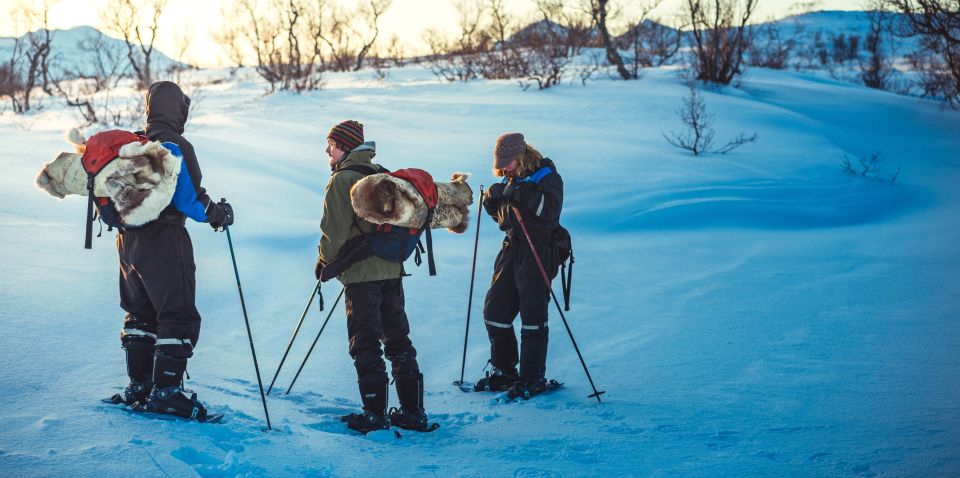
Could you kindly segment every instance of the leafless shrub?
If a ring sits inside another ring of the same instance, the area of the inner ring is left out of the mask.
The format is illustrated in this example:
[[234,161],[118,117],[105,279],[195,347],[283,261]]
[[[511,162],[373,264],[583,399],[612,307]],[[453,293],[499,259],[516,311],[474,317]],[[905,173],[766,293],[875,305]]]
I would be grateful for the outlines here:
[[19,115],[37,107],[32,101],[35,88],[40,87],[45,92],[50,93],[52,84],[56,79],[51,74],[52,48],[53,34],[49,28],[49,14],[51,3],[41,2],[35,5],[19,4],[13,9],[11,17],[17,23],[23,24],[27,30],[34,30],[22,37],[13,39],[13,46],[9,60],[0,69],[0,97],[5,96],[9,98],[13,111]]
[[689,151],[698,156],[705,152],[711,152],[719,154],[725,154],[745,144],[753,142],[758,138],[757,132],[749,136],[745,133],[742,133],[719,148],[712,149],[715,132],[712,127],[714,120],[713,116],[707,113],[705,102],[695,80],[691,78],[687,81],[690,93],[682,99],[682,106],[676,111],[685,129],[679,132],[663,133],[664,138],[675,147]]
[[[625,59],[632,77],[639,78],[641,68],[658,67],[669,62],[679,51],[682,44],[683,35],[681,31],[664,25],[655,20],[650,20],[646,18],[650,11],[645,9],[641,21],[631,28],[620,38],[624,40],[620,46],[632,54]],[[650,8],[654,7],[658,4],[648,4]]]
[[782,31],[783,26],[773,22],[768,22],[753,29],[753,35],[747,56],[747,62],[749,66],[761,67],[775,69],[787,69],[792,53],[797,45],[794,37],[786,37]]
[[[230,19],[230,24],[224,34],[227,38],[236,38],[232,29],[242,33],[246,48],[254,52],[257,73],[269,83],[271,93],[277,89],[300,92],[322,88],[322,34],[324,27],[324,2],[313,3],[302,0],[272,0],[267,6],[256,0],[239,0],[239,16]],[[238,51],[237,45],[229,46],[228,51]]]
[[884,0],[884,7],[904,14],[906,20],[902,25],[898,25],[898,35],[906,37],[919,37],[920,50],[911,56],[912,64],[919,71],[921,87],[926,95],[943,98],[952,108],[960,108],[960,1],[954,0]]
[[[106,29],[122,37],[127,47],[127,58],[139,88],[144,89],[154,82],[156,74],[153,63],[154,44],[157,38],[159,27],[159,22],[168,0],[109,0],[104,9],[100,11],[101,22]],[[144,24],[143,19],[147,20]]]
[[693,57],[693,66],[699,80],[725,85],[730,84],[736,76],[741,73],[745,51],[749,48],[751,37],[748,23],[756,8],[758,0],[715,0],[711,2],[704,0],[685,0],[685,15],[689,21],[690,33],[692,40],[691,50]]
[[892,16],[881,10],[875,10],[867,13],[871,28],[865,38],[865,51],[868,55],[866,60],[859,60],[860,70],[860,78],[865,86],[872,88],[884,90],[891,89],[894,74],[893,61],[895,54],[892,43],[891,26]]
[[899,165],[894,173],[884,174],[880,159],[880,153],[879,151],[867,156],[853,158],[847,155],[843,156],[841,163],[842,170],[846,173],[856,176],[865,177],[892,183],[896,182],[900,174],[901,170]]

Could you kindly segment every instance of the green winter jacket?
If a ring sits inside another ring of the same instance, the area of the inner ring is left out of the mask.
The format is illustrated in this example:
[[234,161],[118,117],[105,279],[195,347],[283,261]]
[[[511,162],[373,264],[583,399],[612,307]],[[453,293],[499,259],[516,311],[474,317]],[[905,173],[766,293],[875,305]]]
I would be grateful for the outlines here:
[[[339,253],[343,245],[350,239],[362,234],[372,233],[375,229],[375,225],[358,217],[352,208],[349,193],[353,185],[365,176],[361,173],[343,169],[351,164],[372,164],[372,159],[375,155],[375,143],[367,142],[350,152],[344,160],[337,164],[326,187],[321,228],[322,235],[319,246],[320,259],[329,264]],[[337,278],[344,284],[401,278],[403,264],[390,262],[376,256],[372,256],[354,264]]]

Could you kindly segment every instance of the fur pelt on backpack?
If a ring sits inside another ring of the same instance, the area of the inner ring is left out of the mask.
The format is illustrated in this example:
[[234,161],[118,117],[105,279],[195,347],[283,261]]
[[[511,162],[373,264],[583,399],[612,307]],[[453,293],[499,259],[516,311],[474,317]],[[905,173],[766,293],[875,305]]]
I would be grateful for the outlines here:
[[[94,179],[94,196],[107,197],[112,200],[122,222],[129,226],[139,226],[156,219],[172,201],[181,165],[181,159],[162,146],[160,142],[152,141],[145,144],[135,142],[122,146],[117,158],[106,165]],[[80,160],[85,149],[85,140],[75,128],[68,134],[67,140],[74,144],[77,153],[60,153],[53,162],[44,165],[35,180],[35,186],[55,197],[62,198],[71,194],[87,196],[87,174]]]
[[[350,196],[352,205],[358,216],[375,224],[389,224],[412,228],[422,227],[426,219],[428,210],[423,198],[413,185],[403,179],[386,174],[374,174],[359,180],[351,189]],[[432,229],[447,228],[450,232],[461,233],[466,230],[469,222],[469,207],[473,202],[473,193],[466,181],[469,175],[462,173],[454,173],[450,182],[436,182],[438,193],[438,204],[434,211],[430,226]]]

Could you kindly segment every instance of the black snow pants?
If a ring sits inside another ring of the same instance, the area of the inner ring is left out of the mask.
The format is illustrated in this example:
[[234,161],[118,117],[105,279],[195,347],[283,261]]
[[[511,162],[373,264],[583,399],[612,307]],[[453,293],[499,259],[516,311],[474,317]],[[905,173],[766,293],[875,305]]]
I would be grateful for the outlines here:
[[[519,233],[507,235],[495,262],[493,279],[484,301],[484,320],[491,345],[491,362],[494,367],[506,371],[513,371],[519,361],[520,366],[519,373],[522,380],[534,380],[545,376],[548,338],[547,322],[550,293],[525,237]],[[539,238],[534,236],[533,241],[541,261],[550,279],[556,276],[559,268],[552,241],[549,237]],[[521,319],[521,350],[518,358],[516,337],[512,323],[519,312]]]
[[417,353],[408,336],[410,331],[404,307],[404,292],[401,278],[393,279],[345,284],[345,301],[349,342],[349,352],[354,361],[359,382],[386,382],[386,364],[383,359],[384,351],[392,366],[392,374],[395,379],[419,374],[419,367],[416,358]]
[[124,229],[117,237],[117,247],[120,264],[120,303],[126,314],[121,339],[122,346],[127,351],[128,373],[132,381],[141,382],[152,375],[154,355],[163,356],[184,362],[191,357],[199,336],[201,319],[195,305],[195,266],[191,240],[182,221],[165,221],[158,220],[141,227]]

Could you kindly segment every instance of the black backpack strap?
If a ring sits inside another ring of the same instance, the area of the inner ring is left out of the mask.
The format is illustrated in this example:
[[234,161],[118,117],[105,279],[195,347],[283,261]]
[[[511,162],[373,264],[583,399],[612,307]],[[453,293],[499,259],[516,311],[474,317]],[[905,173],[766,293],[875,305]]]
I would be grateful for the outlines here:
[[92,249],[92,225],[94,218],[93,213],[95,197],[94,196],[94,181],[95,175],[88,173],[88,180],[87,182],[88,196],[86,221],[85,241],[84,245],[85,249]]
[[424,225],[426,237],[426,243],[428,262],[429,276],[436,276],[436,268],[434,258],[432,245],[431,224],[434,212],[434,208],[430,208]]
[[571,250],[569,261],[570,263],[568,270],[565,262],[561,264],[561,281],[565,307],[565,311],[570,311],[570,299],[572,288],[572,281],[574,258]]

